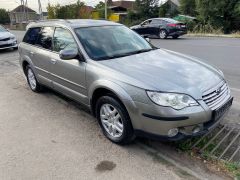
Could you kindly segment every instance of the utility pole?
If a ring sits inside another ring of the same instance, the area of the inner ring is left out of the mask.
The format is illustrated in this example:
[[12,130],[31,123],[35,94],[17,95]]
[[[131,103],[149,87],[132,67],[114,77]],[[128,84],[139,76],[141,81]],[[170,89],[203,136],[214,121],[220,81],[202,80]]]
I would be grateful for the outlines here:
[[29,1],[25,0],[25,6],[26,10],[25,14],[26,18],[26,21],[28,21],[28,2]]
[[107,20],[108,19],[107,14],[107,0],[105,0],[105,19]]
[[42,11],[41,1],[39,0],[38,0],[39,8],[40,21],[41,20],[43,20],[43,16]]

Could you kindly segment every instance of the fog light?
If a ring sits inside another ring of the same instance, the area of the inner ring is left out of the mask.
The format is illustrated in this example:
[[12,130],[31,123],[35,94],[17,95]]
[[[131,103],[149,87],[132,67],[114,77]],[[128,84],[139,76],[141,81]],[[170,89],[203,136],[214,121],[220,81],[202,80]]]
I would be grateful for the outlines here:
[[195,134],[201,131],[201,128],[199,126],[195,127],[192,131],[194,135]]
[[168,137],[173,137],[177,135],[179,131],[178,128],[172,128],[174,129],[170,129],[168,132]]

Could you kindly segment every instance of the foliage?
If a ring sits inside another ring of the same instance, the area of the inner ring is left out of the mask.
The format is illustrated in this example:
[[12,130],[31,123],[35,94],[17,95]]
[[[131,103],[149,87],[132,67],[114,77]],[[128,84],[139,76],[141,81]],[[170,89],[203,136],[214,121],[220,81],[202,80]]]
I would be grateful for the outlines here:
[[172,9],[170,4],[168,2],[163,4],[162,4],[159,9],[159,16],[162,17],[173,17],[179,14],[179,13],[178,9]]
[[[234,23],[239,19],[240,13],[239,9],[240,4],[240,0],[197,0],[197,6],[198,18],[201,22],[203,26],[207,24],[211,26],[215,29],[223,28],[224,33],[230,33],[233,29],[234,31]],[[237,24],[240,22],[239,20]]]
[[102,1],[101,1],[95,6],[95,10],[99,13],[99,17],[102,19],[105,18],[105,3]]
[[89,18],[90,16],[90,14],[88,14],[87,10],[86,10],[84,2],[82,2],[79,0],[76,2],[78,3],[62,6],[60,4],[54,5],[52,5],[49,3],[47,8],[48,12],[48,18],[51,19],[72,19],[85,18]]
[[192,16],[196,16],[196,0],[180,0],[180,9],[179,9],[182,14]]
[[139,16],[140,17],[144,17],[145,19],[150,18],[157,17],[159,13],[159,0],[136,0],[135,5],[136,3],[136,9]]
[[1,9],[0,7],[0,24],[6,24],[10,22],[10,20],[8,12],[4,9]]

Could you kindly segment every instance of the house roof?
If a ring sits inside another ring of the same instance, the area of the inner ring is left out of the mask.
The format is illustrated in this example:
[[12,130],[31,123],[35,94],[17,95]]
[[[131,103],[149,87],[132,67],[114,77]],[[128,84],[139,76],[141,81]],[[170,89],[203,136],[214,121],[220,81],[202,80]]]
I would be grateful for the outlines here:
[[127,9],[132,9],[133,11],[135,2],[133,1],[127,1],[121,0],[119,1],[110,1],[110,6],[120,6]]
[[28,6],[21,5],[17,7],[10,12],[24,12],[24,7],[25,9],[25,11],[28,12],[36,13],[36,11],[32,10],[33,9],[26,7]]
[[180,4],[179,0],[168,0],[170,1],[175,4],[175,5],[180,6]]

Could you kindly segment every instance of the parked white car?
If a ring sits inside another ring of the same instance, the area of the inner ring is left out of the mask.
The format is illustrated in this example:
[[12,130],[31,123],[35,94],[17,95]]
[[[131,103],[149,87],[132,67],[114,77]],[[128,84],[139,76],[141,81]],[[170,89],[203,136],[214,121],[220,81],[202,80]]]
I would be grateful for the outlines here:
[[16,49],[18,48],[17,40],[15,36],[2,26],[0,24],[0,50],[3,49],[7,49],[11,48]]

